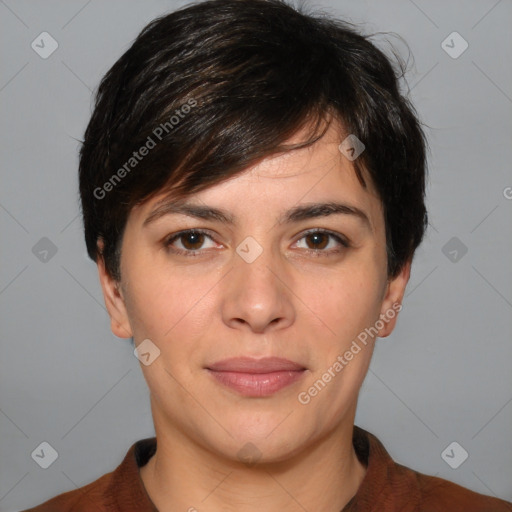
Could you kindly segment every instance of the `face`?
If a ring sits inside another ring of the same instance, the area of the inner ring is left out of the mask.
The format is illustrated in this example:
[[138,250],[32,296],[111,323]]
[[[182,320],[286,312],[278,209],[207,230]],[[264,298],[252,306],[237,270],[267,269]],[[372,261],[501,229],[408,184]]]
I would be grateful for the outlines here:
[[[376,332],[381,338],[392,332],[409,273],[409,264],[394,280],[388,280],[383,208],[367,177],[367,190],[360,186],[351,163],[337,148],[341,142],[338,126],[333,123],[322,139],[307,148],[268,158],[231,179],[187,198],[185,205],[202,208],[201,218],[181,209],[163,193],[132,210],[127,223],[122,245],[121,283],[112,282],[100,261],[99,270],[113,332],[120,337],[133,337],[137,346],[146,339],[145,351],[152,362],[141,367],[150,390],[156,435],[176,435],[201,448],[233,460],[248,441],[258,447],[263,461],[283,460],[309,448],[318,440],[352,426],[358,392],[369,366]],[[310,206],[328,203],[340,207],[314,208]],[[303,140],[300,132],[288,142]]]

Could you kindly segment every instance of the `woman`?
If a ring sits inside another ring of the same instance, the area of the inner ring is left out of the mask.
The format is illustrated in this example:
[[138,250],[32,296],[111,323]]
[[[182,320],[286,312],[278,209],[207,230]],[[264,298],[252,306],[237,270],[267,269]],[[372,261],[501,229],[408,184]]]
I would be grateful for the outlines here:
[[414,253],[422,239],[427,221],[425,203],[426,142],[414,109],[399,92],[395,70],[384,54],[346,22],[308,15],[278,0],[213,0],[192,5],[151,22],[102,80],[80,155],[80,190],[87,248],[96,263],[114,335],[133,339],[150,392],[156,437],[133,444],[119,468],[89,485],[55,498],[31,511],[278,511],[511,510],[511,505],[395,464],[375,436],[354,426],[358,393],[367,372],[376,338],[388,336],[396,325]]

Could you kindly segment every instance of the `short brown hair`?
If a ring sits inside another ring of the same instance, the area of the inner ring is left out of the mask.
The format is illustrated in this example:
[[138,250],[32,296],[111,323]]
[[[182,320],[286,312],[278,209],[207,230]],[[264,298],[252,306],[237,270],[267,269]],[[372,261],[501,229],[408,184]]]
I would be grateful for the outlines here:
[[[413,106],[399,91],[398,80],[404,72],[402,62],[397,59],[400,69],[395,70],[389,59],[351,24],[323,15],[311,15],[280,0],[209,0],[186,7],[152,21],[102,79],[96,97],[95,108],[86,131],[80,154],[79,181],[87,251],[95,262],[99,255],[97,242],[103,240],[103,256],[108,274],[120,281],[120,250],[124,228],[131,209],[167,188],[175,191],[177,197],[192,194],[234,176],[265,156],[312,144],[324,134],[320,129],[330,117],[338,118],[344,128],[364,143],[365,151],[353,162],[360,182],[365,187],[363,172],[367,172],[379,195],[384,209],[389,276],[394,277],[412,256],[423,237],[427,222],[425,203],[426,140]],[[312,126],[311,138],[298,145],[287,146],[283,143],[306,123]]]

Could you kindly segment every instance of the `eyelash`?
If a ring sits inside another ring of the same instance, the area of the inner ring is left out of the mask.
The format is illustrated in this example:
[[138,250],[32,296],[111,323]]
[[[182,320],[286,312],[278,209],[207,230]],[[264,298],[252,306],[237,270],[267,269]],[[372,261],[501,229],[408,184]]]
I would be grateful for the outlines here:
[[[320,229],[313,229],[304,233],[299,240],[311,234],[324,234],[329,236],[336,240],[342,247],[341,249],[330,250],[318,249],[303,249],[308,253],[316,257],[327,256],[331,256],[337,254],[350,247],[350,245],[348,241],[337,234],[328,230]],[[172,248],[171,244],[175,241],[189,234],[195,234],[204,235],[213,240],[212,236],[206,231],[199,229],[190,229],[172,235],[164,240],[164,246],[171,252],[175,254],[187,257],[196,257],[202,255],[202,250],[184,250]]]

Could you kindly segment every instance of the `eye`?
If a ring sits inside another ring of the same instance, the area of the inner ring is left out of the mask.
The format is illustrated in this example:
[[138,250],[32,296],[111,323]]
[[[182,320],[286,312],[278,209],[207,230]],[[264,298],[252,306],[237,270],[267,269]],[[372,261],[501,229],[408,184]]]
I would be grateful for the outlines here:
[[[214,248],[215,244],[211,235],[206,231],[198,229],[186,230],[172,235],[165,240],[164,244],[167,249],[176,254],[186,256],[198,256],[206,250]],[[327,256],[335,253],[339,253],[350,246],[349,242],[340,235],[326,230],[313,229],[305,233],[296,243],[297,244],[303,239],[306,243],[306,247],[301,247],[307,252],[316,256]],[[206,240],[210,240],[213,245],[204,248],[204,245]]]
[[[339,253],[350,246],[348,241],[338,234],[325,230],[314,229],[309,231],[302,236],[297,243],[303,239],[306,243],[307,247],[305,247],[306,251],[317,256],[324,255],[329,255],[329,253]],[[329,239],[334,242],[330,243]]]
[[[201,249],[209,249],[202,246],[207,238],[213,241],[212,237],[207,232],[202,230],[195,229],[193,230],[188,230],[177,233],[166,239],[165,244],[166,247],[173,252],[181,255],[190,256],[197,256]],[[176,241],[179,241],[181,248],[172,247]]]

